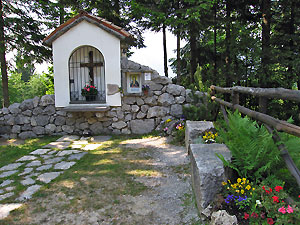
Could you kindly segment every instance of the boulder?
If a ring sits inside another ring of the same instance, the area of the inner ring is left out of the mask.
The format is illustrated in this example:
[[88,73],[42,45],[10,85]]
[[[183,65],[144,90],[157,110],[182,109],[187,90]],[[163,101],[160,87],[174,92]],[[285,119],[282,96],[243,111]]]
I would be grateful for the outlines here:
[[19,116],[18,114],[15,118],[15,124],[22,124],[20,125],[30,123],[30,117],[24,116],[20,114]]
[[19,138],[23,139],[34,138],[38,136],[34,133],[35,132],[30,131],[27,131],[23,132],[19,134]]
[[8,110],[11,111],[9,112],[13,114],[17,114],[21,112],[20,105],[20,103],[15,103],[11,105],[8,107]]
[[11,133],[11,126],[0,126],[0,134],[2,135]]
[[131,110],[131,106],[127,104],[123,104],[122,106],[122,110],[125,111],[130,111]]
[[156,97],[152,96],[150,97],[148,97],[144,100],[145,104],[149,104],[151,106],[157,105],[157,102]]
[[192,171],[192,184],[196,199],[196,201],[199,212],[202,212],[214,199],[217,193],[221,192],[222,186],[222,182],[228,179],[225,174],[224,166],[222,162],[216,155],[216,153],[222,155],[227,160],[231,160],[231,154],[228,148],[223,144],[217,144],[190,144],[189,148]]
[[136,98],[134,97],[124,97],[123,100],[123,104],[131,104],[129,105],[136,103]]
[[153,91],[161,91],[163,87],[163,85],[150,81],[149,82],[148,80],[147,85],[149,85],[150,90]]
[[168,108],[165,107],[155,106],[153,107],[152,107],[148,109],[147,118],[159,117],[163,117],[167,115],[166,114],[168,113]]
[[139,106],[135,105],[132,105],[131,108],[131,112],[135,113],[139,111]]
[[30,116],[28,117],[32,116],[32,110],[28,110],[30,109],[23,111],[22,114],[26,116]]
[[43,112],[42,108],[38,107],[34,108],[32,112],[34,116],[35,115],[38,115],[43,113]]
[[147,113],[147,112],[149,108],[149,106],[147,105],[142,105],[141,108],[141,112],[146,113]]
[[181,96],[177,96],[179,97],[175,97],[175,103],[180,104],[184,103],[185,101],[185,97]]
[[146,114],[142,112],[139,112],[136,117],[136,118],[140,119],[145,118]]
[[131,120],[130,122],[131,132],[134,134],[144,134],[149,133],[154,130],[155,126],[155,122],[154,119],[148,119],[140,120],[142,119],[139,119],[135,120]]
[[140,106],[144,104],[144,100],[141,98],[136,98],[137,105]]
[[74,127],[72,126],[67,125],[63,125],[62,127],[62,131],[69,134],[73,133],[74,129]]
[[174,104],[175,100],[173,96],[174,95],[167,94],[169,93],[166,93],[162,94],[162,95],[158,97],[158,102],[160,105],[167,106]]
[[45,128],[41,126],[35,126],[37,127],[33,127],[32,131],[36,134],[38,135],[42,135],[45,134]]
[[237,219],[235,215],[233,216],[229,215],[225,210],[220,210],[216,212],[214,212],[212,213],[210,225],[223,225],[228,224],[233,225],[237,225],[238,223]]
[[103,130],[103,126],[101,122],[97,122],[93,124],[90,126],[90,129],[93,135],[98,134],[100,134]]
[[119,121],[115,123],[112,123],[112,127],[120,130],[121,129],[126,127],[127,125],[127,123],[123,121]]
[[174,84],[169,84],[167,87],[166,92],[167,92],[173,95],[177,96],[181,95],[185,95],[185,88],[182,86]]
[[20,109],[23,111],[30,109],[33,109],[34,108],[33,99],[27,99],[23,101],[20,105]]
[[21,126],[17,125],[14,125],[12,128],[11,132],[14,133],[20,133],[21,131]]
[[173,116],[177,117],[181,117],[183,113],[182,106],[183,105],[177,104],[173,104],[175,105],[171,105],[170,115],[171,114]]
[[[39,115],[35,117],[34,118],[36,122],[36,126],[44,126],[48,124],[50,117],[46,115]],[[34,125],[32,124],[32,120],[31,123],[33,127]]]
[[39,104],[40,98],[36,96],[36,97],[33,98],[33,105],[35,109]]
[[40,101],[40,105],[43,106],[54,105],[55,101],[54,99],[54,95],[45,95],[41,97]]
[[50,134],[54,133],[54,132],[56,128],[57,127],[53,124],[47,124],[45,127],[45,133]]
[[59,126],[67,124],[66,123],[66,118],[62,116],[57,116],[54,123],[55,123],[55,125]]
[[49,105],[43,110],[43,114],[52,115],[56,112],[56,110],[54,106],[53,105]]
[[9,109],[5,107],[3,109],[2,107],[2,112],[4,115],[9,114]]
[[163,76],[157,76],[153,75],[152,77],[152,81],[156,83],[165,85],[166,84],[171,84],[172,82],[170,78]]

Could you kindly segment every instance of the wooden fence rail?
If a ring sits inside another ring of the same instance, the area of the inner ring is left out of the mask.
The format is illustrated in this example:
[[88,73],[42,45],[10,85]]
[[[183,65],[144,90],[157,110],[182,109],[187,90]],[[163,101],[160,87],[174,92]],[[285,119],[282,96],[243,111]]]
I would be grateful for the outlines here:
[[[242,87],[238,86],[230,88],[224,88],[216,86],[211,86],[212,94],[213,96],[216,91],[226,94],[231,94],[232,103],[223,100],[214,96],[211,97],[213,101],[218,102],[221,106],[222,112],[224,116],[226,122],[228,123],[227,115],[224,106],[238,111],[265,124],[268,131],[272,134],[274,142],[276,143],[280,142],[280,138],[278,134],[273,131],[280,131],[288,133],[295,136],[300,137],[300,127],[289,123],[285,121],[280,120],[270,116],[262,112],[266,112],[267,102],[267,98],[274,98],[287,100],[291,100],[295,101],[300,102],[300,91],[296,91],[282,88],[262,88]],[[281,155],[283,158],[290,172],[295,178],[300,187],[300,172],[290,156],[284,144],[279,144],[281,145],[277,145]],[[259,97],[259,107],[261,112],[254,111],[240,105],[239,104],[239,93],[245,94],[249,94],[254,96]]]

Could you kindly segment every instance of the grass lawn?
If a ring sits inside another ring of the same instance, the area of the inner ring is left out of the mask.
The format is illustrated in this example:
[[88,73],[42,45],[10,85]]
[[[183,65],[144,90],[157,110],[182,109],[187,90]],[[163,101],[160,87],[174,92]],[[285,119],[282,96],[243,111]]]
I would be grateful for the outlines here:
[[[127,209],[122,204],[122,197],[127,195],[136,196],[148,188],[141,183],[136,181],[134,178],[148,176],[162,176],[161,172],[153,169],[149,162],[150,158],[146,153],[150,149],[136,149],[126,148],[121,145],[122,141],[127,140],[134,137],[122,136],[113,136],[112,140],[104,142],[97,150],[90,151],[78,162],[74,166],[67,170],[55,180],[45,185],[35,194],[33,198],[20,209],[13,211],[9,217],[0,222],[0,224],[25,224],[29,223],[28,218],[38,216],[42,216],[43,212],[50,211],[54,215],[57,210],[62,211],[66,210],[73,213],[79,213],[88,210],[92,210],[103,209],[103,215],[107,217],[126,216]],[[0,165],[2,166],[12,162],[24,155],[48,143],[57,139],[59,137],[47,137],[43,138],[28,140],[24,145],[16,146],[0,146]]]

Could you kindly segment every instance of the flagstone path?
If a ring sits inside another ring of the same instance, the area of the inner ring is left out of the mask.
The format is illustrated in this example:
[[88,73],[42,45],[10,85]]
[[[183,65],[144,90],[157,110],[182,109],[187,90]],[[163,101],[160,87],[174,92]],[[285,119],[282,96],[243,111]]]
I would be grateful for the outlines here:
[[[18,159],[14,162],[0,168],[0,202],[13,196],[17,202],[23,202],[31,198],[33,194],[37,192],[43,185],[48,183],[59,176],[66,170],[70,168],[87,153],[86,151],[95,149],[101,146],[101,144],[89,143],[84,137],[80,138],[79,136],[63,136],[57,140],[46,145],[41,149],[37,149],[33,151],[28,155],[26,155]],[[25,191],[19,195],[14,191],[19,182],[10,177],[16,175],[22,179],[18,179],[20,184],[26,187]],[[1,205],[1,211],[6,215],[7,213],[7,209],[15,210],[15,206],[7,205]],[[97,141],[100,140],[105,141],[111,138],[110,136],[100,136],[92,138]],[[14,204],[12,205],[20,207],[22,204]],[[0,214],[0,219],[4,216]],[[70,149],[75,148],[80,150]],[[5,206],[5,210],[2,208]]]

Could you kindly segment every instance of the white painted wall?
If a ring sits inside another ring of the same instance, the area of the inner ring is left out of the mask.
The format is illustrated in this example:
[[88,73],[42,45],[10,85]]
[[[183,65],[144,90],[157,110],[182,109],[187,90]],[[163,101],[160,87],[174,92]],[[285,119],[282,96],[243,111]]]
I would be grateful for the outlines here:
[[[70,106],[69,73],[68,65],[70,56],[74,50],[81,46],[88,45],[95,47],[103,54],[105,67],[105,85],[107,88],[107,84],[116,84],[121,86],[120,51],[120,40],[111,34],[92,24],[84,21],[75,26],[58,38],[52,43],[53,53],[54,78],[55,98],[55,107],[63,107]],[[121,100],[120,93],[108,96],[106,93],[106,105],[115,106],[121,106]]]

